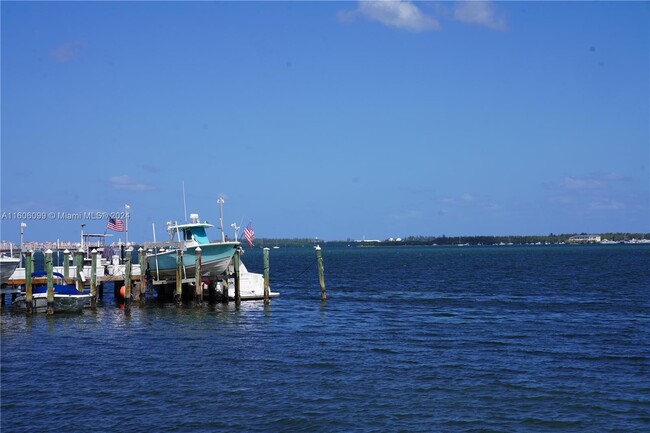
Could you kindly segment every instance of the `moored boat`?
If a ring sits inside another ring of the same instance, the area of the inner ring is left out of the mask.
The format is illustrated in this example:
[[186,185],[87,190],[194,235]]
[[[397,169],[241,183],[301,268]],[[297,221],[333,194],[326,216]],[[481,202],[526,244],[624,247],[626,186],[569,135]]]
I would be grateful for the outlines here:
[[[54,313],[71,313],[80,312],[90,299],[90,294],[78,291],[74,285],[69,285],[64,283],[64,276],[55,271],[52,275],[60,280],[60,283],[53,284],[53,309]],[[47,309],[47,285],[40,285],[32,288],[32,308],[37,312],[45,312]],[[12,302],[13,308],[19,310],[24,310],[28,308],[26,294],[23,293]],[[42,277],[48,274],[45,272],[34,272],[31,277]]]
[[205,230],[213,226],[206,222],[200,222],[198,214],[190,214],[191,222],[183,224],[168,223],[167,228],[170,238],[169,242],[144,244],[152,252],[147,254],[147,266],[152,277],[157,280],[175,280],[179,250],[182,257],[182,278],[194,278],[196,266],[196,249],[200,246],[201,256],[201,268],[203,277],[216,278],[225,272],[240,243],[235,241],[210,242]]

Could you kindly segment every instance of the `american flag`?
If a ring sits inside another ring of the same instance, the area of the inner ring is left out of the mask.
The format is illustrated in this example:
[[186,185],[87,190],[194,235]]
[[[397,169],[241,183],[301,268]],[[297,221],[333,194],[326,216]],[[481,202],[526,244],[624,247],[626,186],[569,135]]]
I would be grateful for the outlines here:
[[122,232],[125,228],[124,223],[122,220],[113,218],[109,218],[107,225],[107,228],[111,230],[116,231]]
[[252,222],[249,222],[243,233],[243,237],[245,237],[246,238],[248,242],[250,247],[254,247],[252,242],[254,237],[254,231],[252,227]]

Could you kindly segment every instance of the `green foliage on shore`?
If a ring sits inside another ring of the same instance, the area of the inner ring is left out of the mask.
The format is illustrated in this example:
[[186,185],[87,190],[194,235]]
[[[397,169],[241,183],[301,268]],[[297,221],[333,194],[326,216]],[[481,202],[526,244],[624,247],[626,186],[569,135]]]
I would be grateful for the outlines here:
[[[358,241],[350,239],[344,240],[327,240],[311,238],[255,238],[254,243],[256,247],[268,248],[279,247],[312,247],[318,244],[333,246],[359,246],[363,247],[376,246],[431,245],[449,246],[462,244],[477,245],[488,245],[511,244],[515,245],[538,244],[556,244],[567,243],[570,237],[587,233],[555,234],[551,233],[547,235],[489,236],[425,236],[421,235],[402,238],[398,240],[390,239],[379,241]],[[601,239],[616,242],[622,242],[634,239],[650,239],[650,233],[600,233]]]

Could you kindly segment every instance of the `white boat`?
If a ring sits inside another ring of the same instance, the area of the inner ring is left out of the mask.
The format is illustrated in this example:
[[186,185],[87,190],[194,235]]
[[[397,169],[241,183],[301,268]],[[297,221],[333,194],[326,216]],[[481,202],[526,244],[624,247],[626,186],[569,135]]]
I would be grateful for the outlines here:
[[182,254],[182,279],[195,277],[196,249],[200,246],[201,254],[201,263],[202,275],[211,279],[215,279],[225,272],[240,243],[235,241],[210,242],[206,233],[206,228],[214,227],[206,222],[200,222],[198,214],[190,214],[191,222],[186,224],[168,223],[167,228],[170,238],[168,242],[157,242],[145,244],[145,248],[152,251],[147,256],[147,264],[153,279],[172,281],[176,279],[176,274],[178,255],[179,250]]
[[[53,307],[54,313],[71,313],[80,312],[90,299],[90,294],[77,291],[75,285],[57,284],[53,284]],[[47,312],[47,285],[41,285],[33,288],[32,295],[32,306],[36,312]],[[27,304],[26,294],[20,294],[12,303],[14,309],[23,311],[28,307]],[[42,277],[48,274],[45,272],[34,272],[31,277]],[[58,278],[61,284],[63,281],[63,275],[54,271],[53,276]]]
[[7,256],[2,256],[0,259],[0,284],[4,284],[13,274],[18,267],[20,263],[20,258],[14,258]]
[[[258,300],[264,298],[264,279],[262,274],[249,272],[243,262],[240,261],[239,273],[240,275],[240,294],[241,300]],[[235,296],[234,264],[231,262],[228,270],[229,279],[228,277],[228,295],[229,299],[234,300]],[[216,287],[217,296],[223,296],[224,290],[223,282],[217,282]],[[270,292],[269,297],[276,297],[280,295],[278,292]]]

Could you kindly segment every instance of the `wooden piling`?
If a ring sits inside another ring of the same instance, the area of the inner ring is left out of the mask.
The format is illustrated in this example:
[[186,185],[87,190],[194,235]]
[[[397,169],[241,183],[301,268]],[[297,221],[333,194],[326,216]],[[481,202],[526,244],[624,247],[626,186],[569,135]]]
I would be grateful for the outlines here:
[[33,293],[32,286],[31,275],[33,271],[32,266],[32,251],[25,251],[25,279],[26,301],[25,305],[26,309],[26,314],[30,315],[33,311]]
[[317,259],[319,275],[320,288],[321,292],[321,301],[325,301],[327,298],[325,288],[324,272],[322,256],[321,249],[319,245],[315,246],[316,251]]
[[132,258],[131,256],[132,248],[130,247],[126,249],[125,266],[125,278],[124,285],[125,289],[124,293],[125,303],[125,311],[130,310],[131,298],[131,273],[132,269],[131,262]]
[[[139,303],[140,299],[140,294],[141,290],[138,286],[141,284],[142,272],[141,270],[141,274],[139,280],[134,282],[133,299],[134,301]],[[141,247],[138,251],[138,263],[141,263],[141,252],[142,248]],[[142,268],[141,264],[140,267]]]
[[147,266],[146,257],[146,252],[141,246],[138,251],[139,254],[138,261],[140,265],[140,291],[139,289],[140,294],[139,296],[140,306],[144,306],[144,302],[146,297],[146,270]]
[[91,308],[96,308],[97,302],[97,255],[98,253],[96,249],[92,249],[91,276],[90,291],[91,297]]
[[180,306],[182,302],[182,278],[183,252],[179,249],[177,252],[176,275],[176,288],[174,296],[174,301],[177,306]]
[[200,306],[202,302],[203,297],[202,280],[202,251],[200,247],[196,247],[195,252],[195,303]]
[[85,275],[84,276],[83,261],[84,252],[81,248],[75,252],[76,274],[76,287],[79,292],[83,292]]
[[269,279],[269,248],[263,248],[263,265],[264,287],[264,305],[268,305],[270,300]]
[[226,271],[224,280],[222,282],[222,302],[227,303],[229,303],[229,278]]
[[69,260],[70,252],[67,248],[64,251],[63,267],[64,283],[67,283],[67,279],[70,277],[69,272]]
[[234,262],[235,284],[235,302],[237,306],[241,303],[240,282],[240,259],[241,249],[237,247],[237,250],[234,256]]
[[53,273],[52,252],[49,248],[45,253],[45,268],[47,275],[47,306],[46,315],[54,315],[54,294]]

